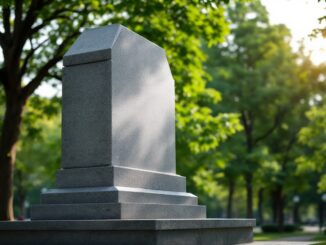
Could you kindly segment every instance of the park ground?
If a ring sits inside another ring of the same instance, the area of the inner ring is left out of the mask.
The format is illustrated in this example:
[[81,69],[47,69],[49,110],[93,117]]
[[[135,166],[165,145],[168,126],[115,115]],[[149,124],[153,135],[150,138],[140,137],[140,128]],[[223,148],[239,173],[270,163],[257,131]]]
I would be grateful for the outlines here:
[[308,245],[313,244],[322,245],[326,245],[326,235],[320,233],[318,227],[314,226],[305,226],[303,230],[299,232],[283,233],[262,233],[260,229],[256,228],[254,231],[254,245],[288,245],[286,244],[293,245]]

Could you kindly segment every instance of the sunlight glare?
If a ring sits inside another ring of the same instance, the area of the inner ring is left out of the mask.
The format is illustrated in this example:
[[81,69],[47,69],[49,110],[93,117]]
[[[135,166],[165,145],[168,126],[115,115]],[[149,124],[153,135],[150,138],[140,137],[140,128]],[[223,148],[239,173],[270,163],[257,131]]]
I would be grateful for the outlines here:
[[266,6],[270,16],[270,20],[272,24],[285,24],[291,30],[293,38],[292,43],[294,50],[298,50],[299,43],[302,39],[308,53],[311,52],[311,57],[315,65],[326,61],[326,40],[320,36],[313,38],[309,36],[315,28],[321,28],[326,26],[326,22],[319,24],[318,18],[326,15],[326,3],[323,1],[319,2],[316,0],[262,0],[262,3]]

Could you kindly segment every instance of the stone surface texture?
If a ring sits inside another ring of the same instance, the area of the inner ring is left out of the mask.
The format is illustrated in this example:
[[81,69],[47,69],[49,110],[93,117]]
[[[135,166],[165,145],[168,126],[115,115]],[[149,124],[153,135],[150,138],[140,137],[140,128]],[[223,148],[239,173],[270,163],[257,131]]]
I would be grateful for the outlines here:
[[119,24],[84,31],[64,57],[63,97],[62,168],[86,167],[110,165],[121,166],[171,173],[175,173],[175,148],[174,83],[166,57],[163,49]]
[[173,244],[186,245],[219,245],[248,243],[252,241],[252,228],[255,224],[255,220],[229,219],[205,219],[177,220],[174,219],[170,220],[109,220],[75,221],[41,221],[19,222],[0,222],[0,244],[25,245],[42,245],[47,244],[52,245],[67,244],[71,245],[80,244],[101,244],[120,245],[125,244],[140,245],[169,245]]

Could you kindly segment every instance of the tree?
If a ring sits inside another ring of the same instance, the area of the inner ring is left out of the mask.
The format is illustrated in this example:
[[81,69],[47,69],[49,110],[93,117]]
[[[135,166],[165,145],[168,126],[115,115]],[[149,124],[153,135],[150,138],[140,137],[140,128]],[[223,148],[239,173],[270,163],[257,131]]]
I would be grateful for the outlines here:
[[15,169],[15,174],[14,185],[15,195],[14,206],[19,217],[26,217],[25,208],[25,203],[34,201],[32,194],[36,189],[38,193],[41,188],[53,186],[55,173],[59,168],[61,155],[60,146],[61,135],[60,130],[61,119],[60,112],[60,101],[56,98],[49,99],[36,96],[32,96],[29,100],[25,108],[21,133],[21,139],[17,145],[17,157]]
[[298,141],[298,135],[300,128],[306,124],[304,114],[308,107],[309,91],[307,88],[304,92],[303,90],[300,96],[302,103],[298,103],[294,98],[299,94],[293,91],[293,94],[289,93],[289,99],[288,104],[291,105],[291,110],[289,110],[283,118],[281,126],[277,128],[269,138],[265,140],[265,143],[268,147],[272,158],[277,166],[276,171],[268,173],[270,181],[269,185],[267,189],[271,192],[271,197],[273,205],[273,220],[278,226],[278,231],[283,231],[284,225],[284,210],[286,203],[287,193],[292,190],[294,193],[299,191],[301,186],[298,181],[302,176],[295,174],[295,167],[296,169],[295,159],[304,152]]
[[326,145],[325,141],[326,137],[326,106],[324,105],[312,107],[306,114],[309,121],[309,123],[306,127],[302,128],[300,132],[299,137],[300,142],[309,147],[305,154],[297,158],[298,170],[300,173],[309,171],[318,173],[320,177],[318,185],[318,191],[322,193],[326,191]]
[[[213,115],[207,107],[200,105],[204,102],[217,101],[219,97],[218,92],[206,88],[207,76],[201,68],[205,58],[200,48],[201,40],[205,39],[210,45],[222,41],[224,35],[228,30],[224,15],[224,6],[229,0],[213,1],[202,0],[190,2],[185,0],[177,1],[139,1],[127,0],[123,1],[91,0],[54,1],[50,0],[2,0],[0,3],[2,15],[0,21],[0,44],[3,54],[3,59],[0,64],[0,80],[5,97],[5,111],[3,117],[0,140],[0,220],[13,220],[13,193],[12,186],[17,144],[19,137],[24,108],[28,100],[42,81],[55,83],[60,77],[60,71],[58,65],[64,53],[74,40],[85,27],[119,23],[123,24],[166,49],[176,83],[177,121],[178,144],[197,152],[201,150],[207,150],[215,148],[220,142],[235,131],[233,127],[238,123],[229,115],[225,114],[221,116]],[[222,129],[222,134],[212,133],[212,128]],[[197,137],[203,131],[205,136]],[[230,123],[227,117],[231,117]]]
[[232,218],[234,214],[233,201],[236,187],[241,171],[235,160],[236,153],[230,152],[223,143],[221,148],[220,146],[218,150],[214,149],[200,154],[200,159],[197,155],[196,160],[200,162],[200,168],[196,163],[188,164],[186,169],[191,172],[192,178],[187,181],[188,185],[187,189],[195,190],[199,197],[199,201],[205,200],[205,204],[207,207],[208,215],[215,217],[223,217]]
[[[311,101],[313,105],[310,109],[306,114],[306,116],[309,121],[308,125],[302,129],[299,133],[299,141],[304,145],[308,147],[308,149],[303,156],[298,157],[297,161],[298,165],[298,172],[301,173],[307,171],[318,173],[319,175],[318,191],[322,192],[326,191],[326,159],[325,155],[326,151],[325,139],[326,135],[326,114],[325,91],[326,93],[325,81],[326,63],[323,63],[316,69],[318,78],[317,79],[320,83],[320,88]],[[320,34],[326,39],[326,28],[317,28],[313,30],[312,36],[315,37]],[[326,19],[326,15],[318,18],[319,23],[325,23]],[[326,0],[318,0],[319,3]]]
[[[214,87],[223,93],[223,101],[214,108],[219,111],[239,113],[244,130],[237,139],[233,137],[229,145],[229,150],[235,152],[237,163],[242,165],[242,173],[246,184],[247,206],[247,217],[253,217],[253,201],[255,177],[264,165],[279,164],[283,161],[287,162],[289,157],[288,152],[292,149],[293,141],[300,126],[291,123],[291,117],[295,117],[305,109],[309,99],[309,89],[305,72],[298,64],[298,56],[293,53],[290,44],[290,31],[283,25],[270,25],[268,18],[268,14],[264,6],[258,1],[252,2],[241,2],[229,7],[228,16],[233,25],[230,35],[225,43],[213,47],[207,63],[208,71],[213,75]],[[275,141],[275,136],[278,140],[283,139],[282,143]],[[283,129],[287,124],[288,130]],[[283,199],[279,198],[278,203]]]

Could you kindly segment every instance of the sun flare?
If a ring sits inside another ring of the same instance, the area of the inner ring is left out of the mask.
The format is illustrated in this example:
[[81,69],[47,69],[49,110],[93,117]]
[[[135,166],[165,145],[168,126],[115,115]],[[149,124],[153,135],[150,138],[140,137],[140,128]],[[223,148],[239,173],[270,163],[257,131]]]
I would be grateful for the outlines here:
[[307,51],[311,53],[312,61],[317,64],[324,62],[326,62],[326,41],[323,37],[319,36],[315,38],[311,38],[310,35],[315,28],[321,28],[326,26],[326,21],[320,24],[318,20],[319,17],[326,15],[326,3],[323,1],[319,2],[316,0],[261,0],[266,7],[270,15],[270,21],[274,24],[285,24],[291,31],[293,39],[292,41],[292,45],[295,51],[299,46],[299,42],[303,41]]

